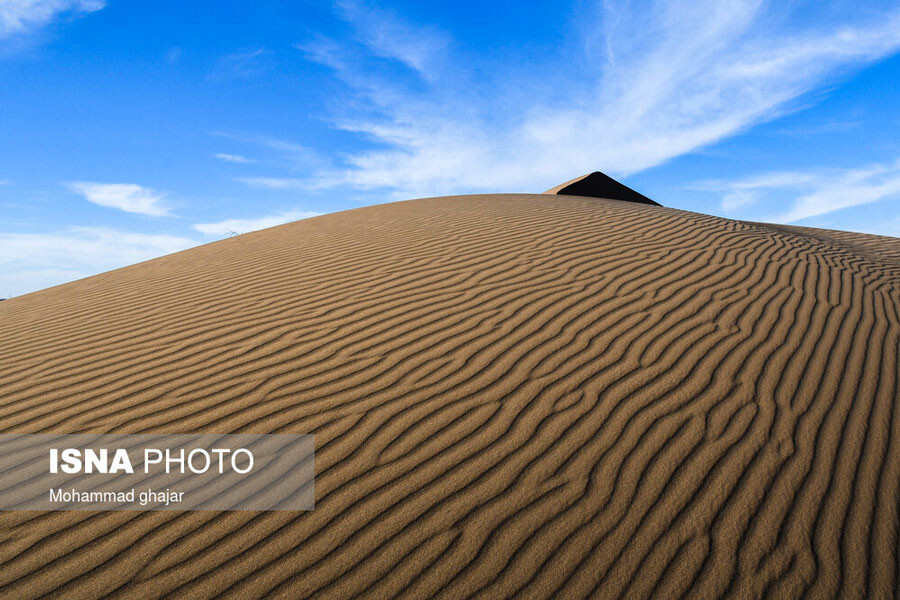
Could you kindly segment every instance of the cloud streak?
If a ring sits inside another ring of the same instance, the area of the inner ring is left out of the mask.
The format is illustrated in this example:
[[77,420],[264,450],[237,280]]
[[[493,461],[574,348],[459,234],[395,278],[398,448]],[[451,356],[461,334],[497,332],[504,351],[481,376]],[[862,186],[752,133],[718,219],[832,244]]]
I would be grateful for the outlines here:
[[136,184],[81,182],[71,182],[66,185],[72,192],[82,195],[87,201],[100,206],[121,210],[125,212],[157,217],[170,215],[169,209],[163,204],[164,195]]
[[[339,2],[340,14],[356,32],[353,45],[319,38],[299,46],[307,59],[328,66],[345,85],[350,97],[332,116],[334,127],[358,134],[377,148],[348,154],[341,167],[317,171],[315,179],[358,188],[391,190],[395,197],[495,190],[540,190],[596,168],[621,176],[643,170],[733,135],[795,108],[794,101],[845,73],[900,50],[900,10],[894,7],[866,19],[846,13],[799,27],[779,4],[747,0],[680,2],[659,0],[640,5],[602,3],[593,15],[567,27],[576,39],[551,58],[535,57],[532,65],[514,65],[500,72],[454,56],[454,45],[444,34],[349,1]],[[402,66],[415,82],[386,70],[386,63]]]
[[235,180],[249,186],[260,189],[277,190],[302,190],[309,189],[315,185],[307,179],[297,178],[250,177],[242,177]]
[[446,52],[451,43],[449,37],[435,27],[412,26],[396,15],[389,11],[371,8],[359,2],[348,0],[342,0],[335,2],[340,14],[354,31],[356,40],[363,44],[375,56],[399,62],[427,79],[446,61]]
[[210,80],[216,82],[226,82],[255,76],[264,70],[267,51],[263,48],[232,53],[222,57],[215,63],[209,75]]
[[230,154],[224,153],[217,153],[212,156],[226,162],[241,164],[251,164],[256,162],[255,160],[239,155]]
[[893,199],[900,201],[900,159],[890,164],[876,164],[856,168],[807,171],[774,172],[731,181],[707,181],[696,185],[695,189],[716,192],[722,195],[722,208],[726,213],[753,206],[774,198],[790,206],[786,211],[768,218],[776,222],[791,223],[852,207]]
[[0,39],[17,34],[27,33],[48,24],[55,19],[64,14],[79,15],[98,11],[105,7],[105,2],[101,0],[3,0],[0,4]]

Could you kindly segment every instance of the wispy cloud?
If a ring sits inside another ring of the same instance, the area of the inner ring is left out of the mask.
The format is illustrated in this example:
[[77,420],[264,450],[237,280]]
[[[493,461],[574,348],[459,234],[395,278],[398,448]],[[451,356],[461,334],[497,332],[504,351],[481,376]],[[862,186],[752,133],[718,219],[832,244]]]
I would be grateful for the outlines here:
[[60,16],[66,14],[77,15],[95,12],[104,8],[106,3],[102,0],[3,0],[0,4],[0,38],[28,32],[32,30],[43,26]]
[[239,155],[223,153],[217,153],[212,156],[223,161],[232,163],[247,164],[255,163],[257,160],[252,159]]
[[731,181],[721,180],[709,180],[696,183],[689,188],[697,190],[719,193],[721,197],[721,206],[724,211],[729,212],[742,208],[757,204],[765,190],[782,189],[797,190],[814,184],[819,176],[808,172],[785,172],[768,173]]
[[182,250],[197,245],[198,241],[178,236],[145,234],[107,228],[74,227],[61,232],[45,233],[0,233],[0,295],[18,295]]
[[308,180],[297,178],[283,178],[261,177],[243,177],[241,178],[236,178],[236,180],[252,187],[264,189],[277,190],[290,190],[288,189],[300,190],[309,189],[316,185]]
[[221,82],[250,77],[262,71],[265,67],[265,57],[267,52],[263,47],[251,50],[235,52],[221,57],[214,65],[209,75],[210,81]]
[[302,219],[317,216],[322,213],[294,210],[257,218],[243,219],[230,219],[215,223],[195,224],[193,228],[202,233],[212,235],[222,235],[239,234],[275,226]]
[[[300,172],[309,173],[323,169],[331,163],[321,154],[308,146],[284,138],[258,133],[241,133],[222,131],[215,131],[211,134],[255,146],[257,154],[263,154],[263,158],[251,160],[287,169],[293,172]],[[223,155],[217,155],[220,159]]]
[[776,203],[789,206],[788,210],[773,214],[768,220],[790,223],[851,207],[887,200],[900,199],[900,160],[888,165],[878,164],[855,168],[808,171],[776,172],[730,181],[709,181],[696,184],[696,189],[716,192],[722,194],[722,208],[726,212],[761,204],[765,209]]
[[348,0],[342,0],[335,3],[341,15],[354,30],[356,39],[363,44],[376,56],[397,61],[427,78],[446,62],[446,53],[451,43],[450,37],[435,27],[412,26],[397,15],[387,10],[371,8],[359,2]]
[[136,184],[81,182],[71,182],[66,185],[70,190],[81,195],[91,203],[132,213],[150,216],[166,216],[170,214],[168,209],[163,203],[164,195]]
[[270,148],[276,150],[293,153],[303,154],[312,151],[307,147],[293,141],[267,135],[256,133],[238,133],[223,131],[214,131],[212,135]]
[[[456,56],[447,35],[353,1],[339,2],[340,14],[356,32],[353,44],[318,38],[298,46],[308,59],[330,67],[354,99],[341,104],[333,116],[333,125],[375,143],[377,148],[350,154],[341,168],[319,170],[319,177],[336,185],[388,189],[398,196],[490,190],[539,190],[596,168],[618,175],[632,174],[718,141],[796,108],[794,101],[838,76],[900,50],[900,8],[808,19],[801,27],[782,4],[750,0],[654,1],[640,4],[603,2],[594,13],[567,27],[573,38],[554,55],[492,71],[468,55]],[[400,64],[417,79],[414,83],[382,68],[387,63]]]
[[780,129],[777,133],[783,135],[800,138],[839,133],[844,133],[859,128],[862,122],[858,120],[833,120],[817,124],[801,126]]
[[12,185],[12,181],[4,179],[0,179],[0,186]]

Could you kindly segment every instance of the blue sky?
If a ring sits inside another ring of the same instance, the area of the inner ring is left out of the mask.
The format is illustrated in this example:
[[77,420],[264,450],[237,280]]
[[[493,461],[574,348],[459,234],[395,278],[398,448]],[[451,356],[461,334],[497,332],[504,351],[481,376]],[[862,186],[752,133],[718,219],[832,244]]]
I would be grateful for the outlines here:
[[730,217],[900,236],[900,6],[895,2],[774,2],[727,0],[520,3],[483,1],[362,3],[358,2],[130,2],[111,0],[0,0],[0,297],[18,295],[221,238],[317,214],[412,197],[487,192],[538,192],[591,170],[605,171],[667,206]]

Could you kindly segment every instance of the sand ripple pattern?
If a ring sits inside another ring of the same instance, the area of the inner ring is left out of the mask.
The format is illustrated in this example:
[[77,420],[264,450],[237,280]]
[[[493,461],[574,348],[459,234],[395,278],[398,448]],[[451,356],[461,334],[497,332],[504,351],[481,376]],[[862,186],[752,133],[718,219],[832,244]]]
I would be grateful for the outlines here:
[[0,432],[313,433],[317,441],[317,506],[309,513],[0,513],[0,597],[141,598],[603,598],[892,598],[900,587],[900,390],[900,239],[735,221],[671,209],[580,197],[509,194],[427,199],[362,208],[241,236],[0,303]]

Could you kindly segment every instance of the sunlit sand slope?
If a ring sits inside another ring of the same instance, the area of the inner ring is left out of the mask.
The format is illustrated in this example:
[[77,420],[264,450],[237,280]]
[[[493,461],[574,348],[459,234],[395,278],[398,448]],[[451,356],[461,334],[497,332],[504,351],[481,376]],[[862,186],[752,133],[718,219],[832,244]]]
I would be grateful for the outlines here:
[[180,432],[314,433],[317,453],[316,508],[312,512],[226,513],[0,513],[0,597],[145,598],[351,597],[526,598],[893,597],[897,591],[900,490],[900,239],[734,221],[660,207],[583,197],[542,195],[483,195],[418,200],[357,209],[248,234],[0,303],[0,431],[5,432]]

